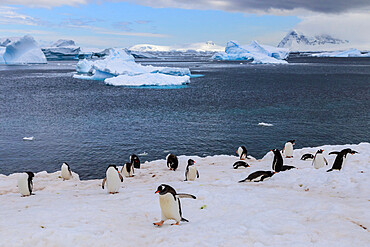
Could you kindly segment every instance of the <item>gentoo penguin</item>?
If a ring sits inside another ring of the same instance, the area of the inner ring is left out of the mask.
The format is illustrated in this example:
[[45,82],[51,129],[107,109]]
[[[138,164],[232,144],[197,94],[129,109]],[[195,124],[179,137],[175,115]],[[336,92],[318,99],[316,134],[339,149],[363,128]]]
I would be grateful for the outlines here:
[[120,182],[123,182],[123,178],[119,172],[116,166],[117,165],[109,165],[107,169],[106,170],[106,176],[103,181],[102,184],[102,189],[104,189],[105,181],[107,184],[107,189],[110,194],[113,194],[118,193],[120,186]]
[[176,193],[175,189],[170,186],[165,184],[161,184],[157,189],[158,190],[154,193],[159,193],[159,199],[161,210],[161,220],[160,222],[152,223],[157,226],[162,226],[165,220],[172,219],[176,221],[176,223],[170,225],[179,225],[179,221],[184,221],[188,222],[188,220],[182,217],[182,214],[180,200],[179,198],[189,198],[196,199],[196,197],[192,195],[188,194],[180,194]]
[[324,167],[326,165],[328,165],[328,163],[324,156],[323,155],[323,151],[324,151],[323,149],[319,149],[316,153],[313,160],[312,164],[314,167],[314,168],[318,169]]
[[62,176],[64,182],[64,180],[68,180],[72,177],[72,173],[69,165],[65,162],[64,162],[61,167],[61,178]]
[[238,169],[240,167],[245,167],[246,168],[250,166],[245,162],[243,161],[238,161],[234,163],[233,166],[234,169]]
[[295,145],[295,141],[297,140],[290,140],[286,142],[284,147],[283,150],[283,154],[284,154],[286,158],[292,158],[293,156],[293,145]]
[[23,172],[25,173],[21,173],[18,178],[18,187],[19,191],[22,196],[23,197],[32,195],[33,186],[33,182],[32,180],[34,176],[34,173],[32,172]]
[[251,173],[248,177],[240,181],[239,182],[239,183],[244,182],[248,180],[248,181],[259,182],[269,178],[273,176],[276,172],[270,171],[258,171]]
[[140,160],[138,156],[134,154],[133,153],[130,157],[130,161],[132,165],[133,163],[134,168],[140,169]]
[[314,155],[312,154],[306,153],[308,154],[303,154],[301,158],[301,160],[314,159]]
[[199,178],[199,173],[194,164],[195,162],[194,160],[190,159],[188,160],[188,164],[186,168],[185,175],[185,181],[193,181],[196,179],[194,178]]
[[283,165],[283,159],[281,154],[279,150],[277,149],[272,149],[274,150],[270,150],[274,153],[274,157],[272,165],[272,169],[276,172],[284,171],[292,169],[297,167],[285,165]]
[[237,149],[236,153],[239,155],[239,159],[244,160],[247,158],[247,150],[245,146],[241,146]]
[[343,165],[344,160],[349,153],[353,155],[354,154],[359,152],[353,150],[349,148],[346,149],[343,149],[343,150],[339,152],[337,151],[330,152],[329,155],[333,154],[337,154],[337,156],[334,161],[332,168],[327,171],[328,172],[330,172],[334,170],[341,170],[341,169]]
[[168,154],[166,158],[167,163],[167,167],[171,169],[169,170],[173,170],[175,171],[178,167],[178,157],[177,159],[176,155],[172,154]]
[[123,167],[121,169],[121,174],[122,174],[126,177],[133,177],[134,175],[133,176],[134,170],[134,168],[132,163],[125,163]]

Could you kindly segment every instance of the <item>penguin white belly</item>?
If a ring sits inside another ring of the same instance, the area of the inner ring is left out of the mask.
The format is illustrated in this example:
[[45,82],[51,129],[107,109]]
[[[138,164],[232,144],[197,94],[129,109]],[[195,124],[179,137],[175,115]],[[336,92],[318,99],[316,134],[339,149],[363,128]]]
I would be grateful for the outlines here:
[[127,172],[127,166],[125,163],[121,171],[125,177],[132,177],[133,175],[133,166],[131,167],[130,172]]
[[197,170],[195,166],[193,165],[194,166],[190,166],[187,174],[187,180],[192,181],[194,181],[197,176]]
[[119,191],[120,185],[120,179],[117,170],[116,170],[113,168],[109,168],[107,172],[106,177],[107,188],[108,192],[113,193],[115,193]]
[[29,196],[30,194],[28,183],[28,174],[24,173],[23,173],[19,175],[18,180],[18,187],[20,194],[22,194],[24,196]]
[[172,219],[178,222],[181,220],[179,209],[178,199],[175,200],[172,194],[170,193],[168,193],[164,195],[159,195],[160,206],[161,208],[162,220],[164,221],[168,219]]
[[292,143],[289,142],[285,144],[284,150],[284,154],[286,157],[289,156],[293,156],[293,147]]
[[69,171],[67,166],[63,164],[61,168],[61,177],[66,180],[69,180],[71,177],[70,171]]
[[316,156],[313,162],[314,163],[314,167],[315,169],[319,169],[325,166],[325,164],[326,164],[323,156],[321,155],[316,155]]

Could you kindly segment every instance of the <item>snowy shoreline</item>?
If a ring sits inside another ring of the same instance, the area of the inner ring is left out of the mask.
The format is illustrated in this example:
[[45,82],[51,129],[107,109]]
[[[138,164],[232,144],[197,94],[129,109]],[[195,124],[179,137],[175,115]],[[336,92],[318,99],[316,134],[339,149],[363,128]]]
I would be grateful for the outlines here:
[[[170,171],[166,168],[165,160],[157,160],[143,163],[140,170],[135,170],[135,177],[124,179],[119,194],[110,195],[100,187],[102,179],[80,181],[76,173],[72,180],[62,181],[59,171],[53,173],[41,172],[34,175],[34,195],[29,197],[21,197],[16,186],[18,174],[0,175],[0,202],[2,215],[0,223],[0,246],[30,246],[85,246],[90,244],[97,246],[128,245],[151,246],[155,245],[168,246],[187,246],[191,245],[208,246],[295,246],[365,246],[369,241],[370,215],[368,211],[369,205],[369,187],[370,143],[361,143],[357,145],[327,145],[294,150],[294,158],[284,160],[284,164],[293,165],[299,168],[276,174],[270,179],[260,183],[236,183],[251,173],[258,170],[271,170],[272,153],[268,152],[261,160],[250,159],[246,160],[252,167],[234,170],[232,164],[239,159],[235,156],[221,155],[204,157],[190,156],[179,156],[179,168],[176,172]],[[179,192],[190,193],[197,196],[197,200],[181,200],[184,217],[191,222],[171,227],[167,221],[160,229],[151,224],[160,219],[159,197],[153,193],[160,183],[170,184]],[[352,148],[360,153],[348,157],[341,171],[327,172],[336,156],[327,154],[332,151],[339,151],[345,148]],[[319,148],[323,149],[330,165],[321,169],[314,169],[309,161],[300,160],[301,155],[315,152]],[[184,182],[184,170],[188,158],[194,159],[201,177],[193,182]]]

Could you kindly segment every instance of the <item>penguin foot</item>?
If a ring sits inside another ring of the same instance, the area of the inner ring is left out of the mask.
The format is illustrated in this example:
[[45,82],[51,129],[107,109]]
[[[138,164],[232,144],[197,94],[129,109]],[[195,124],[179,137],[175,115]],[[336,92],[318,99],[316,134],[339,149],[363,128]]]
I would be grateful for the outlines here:
[[173,223],[170,225],[179,225],[179,222],[175,222],[177,223]]
[[157,226],[162,226],[164,222],[165,221],[161,221],[159,222],[152,223]]

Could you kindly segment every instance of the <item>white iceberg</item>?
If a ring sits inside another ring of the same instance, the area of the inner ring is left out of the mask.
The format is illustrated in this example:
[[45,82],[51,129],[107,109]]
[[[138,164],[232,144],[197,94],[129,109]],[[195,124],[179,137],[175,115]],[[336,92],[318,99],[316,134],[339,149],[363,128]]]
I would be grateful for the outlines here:
[[81,49],[77,46],[73,40],[68,40],[60,39],[53,44],[49,47],[46,47],[42,48],[42,50],[47,58],[47,59],[52,60],[69,60],[78,59]]
[[273,124],[262,122],[258,123],[258,126],[264,126],[269,127],[273,126]]
[[27,35],[23,37],[16,39],[12,39],[10,43],[6,42],[6,46],[5,51],[2,56],[2,59],[0,59],[0,63],[7,64],[38,64],[47,63],[46,58],[44,54],[41,50],[39,46],[32,36]]
[[257,41],[253,41],[250,45],[241,46],[235,41],[229,41],[225,49],[225,52],[221,52],[215,53],[212,57],[212,59],[217,60],[242,60],[253,61],[252,63],[264,64],[265,63],[285,64],[288,62],[284,60],[289,56],[289,50],[284,48],[280,48],[264,45],[260,45]]
[[311,54],[311,56],[316,57],[370,57],[370,53],[366,53],[362,54],[360,50],[356,49],[349,49],[347,50],[341,51],[327,52],[317,53]]
[[79,61],[76,66],[76,71],[79,73],[74,75],[74,78],[83,79],[104,80],[107,84],[121,86],[125,85],[129,86],[150,85],[178,85],[188,82],[191,74],[189,68],[156,67],[152,66],[144,66],[138,63],[136,63],[133,56],[128,54],[124,49],[110,49],[110,54],[105,59],[92,61],[84,59]]

